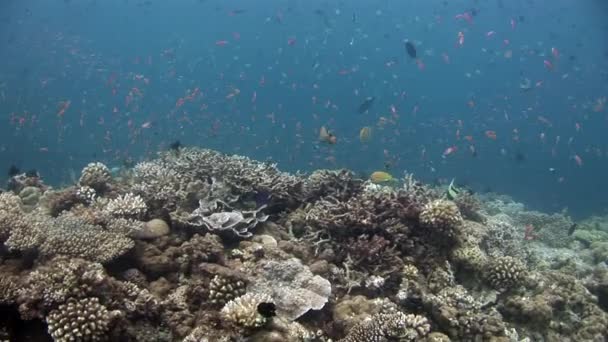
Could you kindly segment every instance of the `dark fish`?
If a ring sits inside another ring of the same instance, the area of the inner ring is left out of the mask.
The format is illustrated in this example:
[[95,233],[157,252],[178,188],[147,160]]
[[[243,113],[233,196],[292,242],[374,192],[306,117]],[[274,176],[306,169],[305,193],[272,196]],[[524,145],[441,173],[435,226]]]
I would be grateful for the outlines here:
[[11,165],[8,170],[8,176],[11,177],[12,177],[16,175],[20,174],[21,171],[20,170],[17,166],[13,165]]
[[169,145],[169,149],[173,151],[179,151],[182,146],[183,146],[179,140],[176,140]]
[[521,152],[517,152],[514,157],[514,159],[517,163],[521,163],[525,161],[526,161],[526,156]]
[[568,234],[568,236],[572,235],[576,229],[578,225],[575,223],[573,224],[569,227]]
[[258,304],[257,309],[258,313],[263,316],[267,318],[273,317],[276,316],[276,307],[274,303],[264,302]]
[[477,9],[473,8],[470,10],[471,15],[475,17],[475,15],[476,17],[478,13]]
[[375,97],[371,96],[373,97],[367,97],[364,102],[360,104],[358,108],[358,112],[361,114],[366,113],[372,106],[375,100]]
[[414,59],[417,57],[417,52],[415,47],[414,44],[408,41],[404,43],[406,44],[405,45],[406,51],[409,56]]
[[352,16],[352,22],[355,23],[357,22],[357,18],[356,13],[353,13]]

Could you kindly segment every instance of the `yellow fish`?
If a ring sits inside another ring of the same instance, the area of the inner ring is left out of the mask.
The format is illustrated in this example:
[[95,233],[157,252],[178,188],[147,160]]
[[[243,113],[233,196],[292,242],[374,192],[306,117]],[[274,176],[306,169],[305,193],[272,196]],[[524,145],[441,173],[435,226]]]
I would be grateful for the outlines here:
[[396,182],[397,181],[393,176],[386,172],[382,171],[375,171],[370,175],[370,179],[372,183],[376,184],[380,184],[392,182]]
[[366,126],[362,128],[361,129],[359,133],[359,138],[362,143],[364,143],[368,142],[371,138],[371,127],[367,126]]

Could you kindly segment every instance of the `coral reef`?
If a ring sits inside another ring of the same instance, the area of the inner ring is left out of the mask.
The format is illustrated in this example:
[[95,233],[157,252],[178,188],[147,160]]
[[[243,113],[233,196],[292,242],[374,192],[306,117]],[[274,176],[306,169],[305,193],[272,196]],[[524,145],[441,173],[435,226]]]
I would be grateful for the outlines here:
[[94,189],[99,192],[105,190],[111,180],[112,176],[110,171],[107,166],[99,162],[89,163],[89,164],[82,169],[80,178],[78,182],[80,186],[87,186]]
[[159,153],[155,159],[141,162],[114,179],[105,165],[93,162],[84,168],[78,184],[53,190],[46,186],[37,172],[12,177],[8,191],[0,195],[0,340],[19,340],[20,329],[33,329],[46,340],[65,341],[300,341],[602,341],[608,339],[608,249],[606,217],[594,217],[575,224],[565,213],[547,214],[531,211],[505,196],[460,194],[450,202],[442,190],[416,181],[410,173],[391,187],[362,180],[349,170],[318,170],[309,175],[285,173],[272,164],[198,148],[182,148]]

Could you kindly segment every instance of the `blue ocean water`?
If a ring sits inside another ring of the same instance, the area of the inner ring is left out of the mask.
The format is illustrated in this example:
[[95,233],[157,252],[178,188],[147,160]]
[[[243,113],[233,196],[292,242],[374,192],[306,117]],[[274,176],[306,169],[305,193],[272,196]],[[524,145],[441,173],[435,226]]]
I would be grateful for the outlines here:
[[[604,211],[608,203],[608,171],[607,109],[603,108],[608,89],[608,4],[603,0],[511,1],[194,1],[101,1],[7,0],[0,2],[0,137],[0,168],[37,169],[48,184],[66,184],[89,162],[99,160],[113,167],[140,161],[175,141],[275,162],[285,171],[347,167],[365,176],[376,170],[386,170],[399,177],[405,170],[428,182],[455,180],[476,190],[505,193],[535,209],[556,212],[566,208],[575,218]],[[317,139],[322,125],[338,138],[335,145]],[[375,99],[369,111],[359,114],[358,108],[369,96]],[[372,127],[369,142],[358,139],[361,127]],[[414,59],[406,53],[405,40],[414,44],[418,54]],[[448,147],[457,147],[454,153],[445,154]]]

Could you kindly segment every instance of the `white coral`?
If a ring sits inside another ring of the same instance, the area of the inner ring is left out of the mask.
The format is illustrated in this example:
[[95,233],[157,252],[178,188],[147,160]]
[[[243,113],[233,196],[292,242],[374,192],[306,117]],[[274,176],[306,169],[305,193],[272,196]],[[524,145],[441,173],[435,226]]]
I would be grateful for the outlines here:
[[104,208],[104,212],[110,215],[115,217],[130,218],[140,218],[144,216],[147,210],[147,206],[145,202],[139,195],[135,195],[131,193],[128,193],[111,200],[110,200]]
[[267,322],[267,318],[258,312],[258,305],[262,303],[271,303],[272,299],[269,295],[261,293],[246,293],[246,294],[228,302],[221,310],[221,314],[225,320],[237,326],[237,327],[249,329],[258,328],[262,326]]

